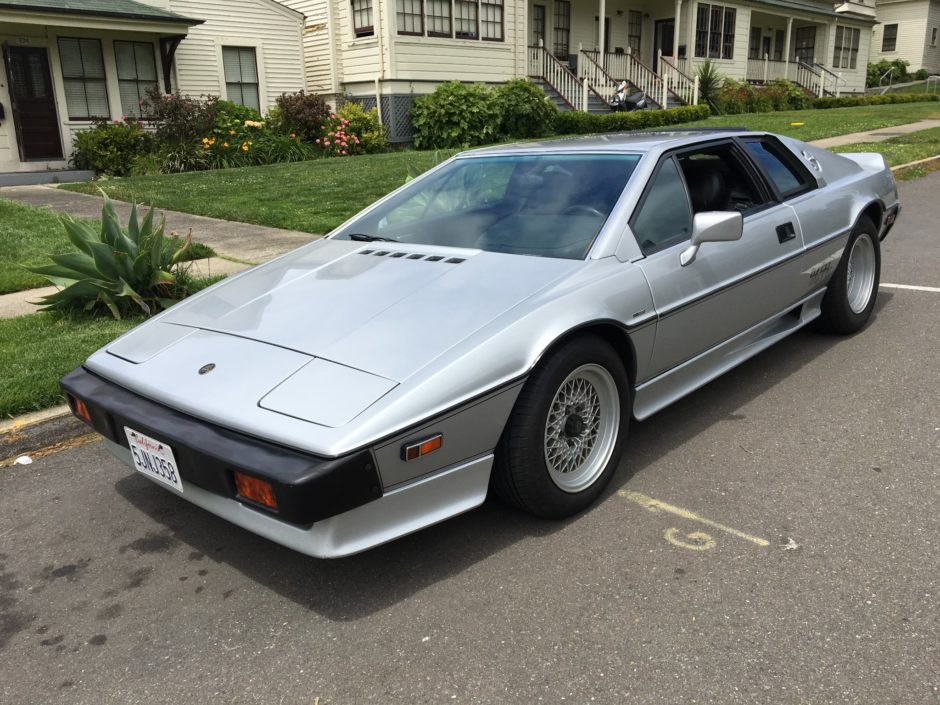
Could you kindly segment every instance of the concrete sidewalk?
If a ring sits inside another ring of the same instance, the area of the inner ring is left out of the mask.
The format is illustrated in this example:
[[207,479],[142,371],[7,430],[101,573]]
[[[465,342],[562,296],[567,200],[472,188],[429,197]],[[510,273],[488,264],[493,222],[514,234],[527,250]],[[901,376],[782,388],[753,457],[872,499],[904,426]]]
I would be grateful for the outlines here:
[[[261,263],[316,239],[318,235],[251,224],[223,220],[168,210],[157,209],[154,215],[166,217],[166,233],[175,232],[178,236],[185,237],[191,229],[194,240],[210,246],[220,255],[246,261],[255,264]],[[0,188],[0,197],[69,214],[77,218],[100,219],[103,198],[67,191],[43,184]],[[125,223],[130,211],[130,204],[114,200],[114,205],[119,216]]]
[[940,127],[940,119],[928,119],[914,123],[883,128],[870,131],[854,133],[828,138],[812,141],[811,144],[828,149],[851,144],[877,142],[923,130]]
[[[318,238],[318,235],[245,223],[228,221],[174,211],[157,209],[154,216],[166,218],[166,232],[184,237],[191,232],[194,240],[211,246],[220,257],[192,261],[197,276],[235,273],[255,264],[264,262]],[[100,219],[103,201],[101,197],[71,192],[43,184],[0,188],[0,197],[68,214],[77,218]],[[57,289],[52,286],[0,295],[0,319],[35,313],[37,308],[34,302]],[[122,222],[126,223],[131,207],[129,203],[113,200],[114,206]],[[221,257],[234,258],[247,263],[229,261]],[[140,208],[141,216],[146,209]]]

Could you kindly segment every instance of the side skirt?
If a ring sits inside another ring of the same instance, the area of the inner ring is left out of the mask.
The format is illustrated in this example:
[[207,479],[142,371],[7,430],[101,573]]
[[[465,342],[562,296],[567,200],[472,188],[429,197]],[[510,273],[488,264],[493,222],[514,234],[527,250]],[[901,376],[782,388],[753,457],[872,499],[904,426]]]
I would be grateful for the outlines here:
[[820,306],[825,292],[824,287],[796,303],[794,307],[764,321],[717,346],[677,366],[642,384],[635,390],[634,415],[638,420],[642,420],[661,410],[675,401],[699,388],[806,325],[821,314]]

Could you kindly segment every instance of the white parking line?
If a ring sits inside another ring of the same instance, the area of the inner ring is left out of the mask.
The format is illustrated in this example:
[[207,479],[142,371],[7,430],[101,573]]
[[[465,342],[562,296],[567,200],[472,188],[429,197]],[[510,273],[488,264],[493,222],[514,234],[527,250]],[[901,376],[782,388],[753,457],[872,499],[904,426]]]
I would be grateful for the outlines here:
[[910,285],[887,283],[880,283],[880,287],[919,291],[924,291],[934,293],[940,293],[940,287],[933,287]]

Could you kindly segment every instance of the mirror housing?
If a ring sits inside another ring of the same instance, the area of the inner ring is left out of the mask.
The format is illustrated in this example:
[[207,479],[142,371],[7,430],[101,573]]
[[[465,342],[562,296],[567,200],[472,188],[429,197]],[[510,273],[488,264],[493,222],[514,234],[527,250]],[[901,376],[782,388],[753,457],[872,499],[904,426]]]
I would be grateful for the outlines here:
[[701,245],[706,242],[721,242],[739,240],[743,234],[743,217],[741,213],[736,211],[709,211],[695,214],[693,221],[691,245],[680,254],[680,265],[684,267],[694,262]]

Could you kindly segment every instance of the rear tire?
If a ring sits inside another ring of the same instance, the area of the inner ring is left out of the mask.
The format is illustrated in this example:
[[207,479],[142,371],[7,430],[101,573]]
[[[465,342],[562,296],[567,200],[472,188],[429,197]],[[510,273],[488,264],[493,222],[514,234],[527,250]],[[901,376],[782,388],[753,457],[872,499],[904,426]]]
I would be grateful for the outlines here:
[[591,335],[567,341],[539,364],[522,389],[497,447],[492,486],[497,496],[527,512],[545,518],[563,518],[581,511],[594,502],[609,482],[619,462],[632,410],[630,384],[622,363],[614,349],[604,339]]
[[821,305],[820,325],[823,329],[836,334],[850,334],[861,330],[869,320],[876,301],[880,277],[880,246],[875,225],[868,217],[863,216],[857,224],[850,237],[838,266],[830,281]]

